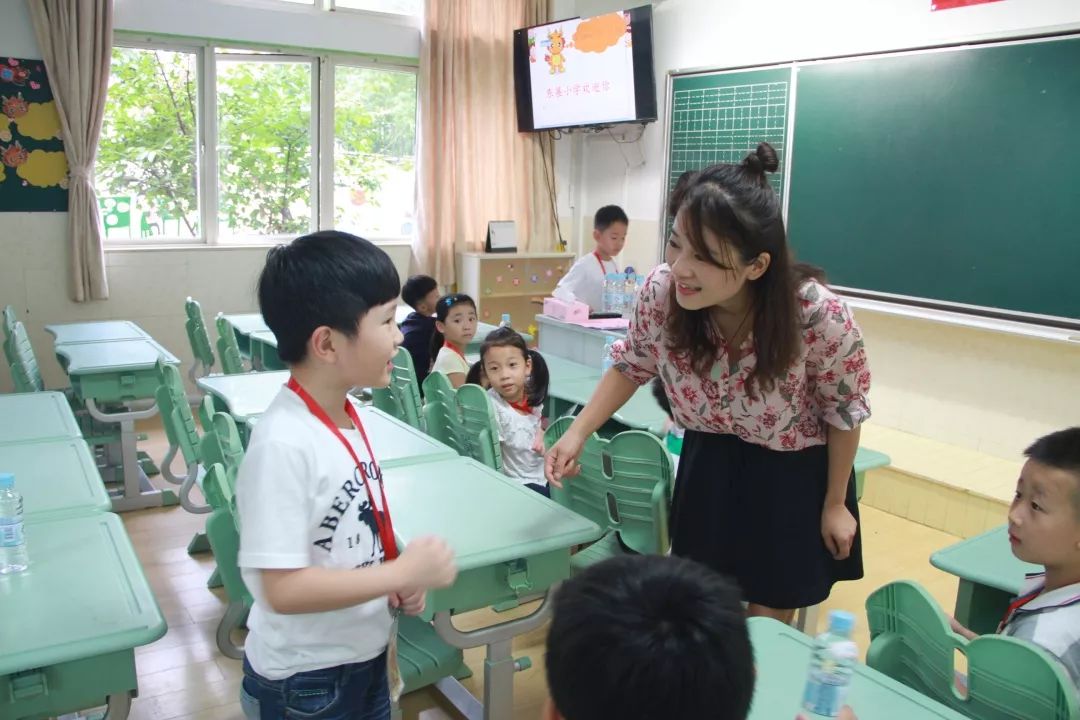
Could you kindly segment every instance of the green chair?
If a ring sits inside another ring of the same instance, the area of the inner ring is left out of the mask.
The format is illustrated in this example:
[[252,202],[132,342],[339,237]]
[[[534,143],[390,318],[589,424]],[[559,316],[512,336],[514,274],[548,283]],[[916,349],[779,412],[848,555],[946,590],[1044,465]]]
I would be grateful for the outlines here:
[[[910,581],[897,581],[880,588],[868,597],[866,604],[871,640],[866,659],[867,665],[969,717],[978,720],[1064,720],[1080,717],[1080,708],[1075,687],[1063,665],[1046,651],[1029,642],[1002,635],[985,635],[969,641],[951,631],[949,618],[922,587]],[[955,654],[958,650],[966,656],[968,667],[966,694],[956,688]]]
[[[154,394],[169,443],[169,449],[161,465],[162,476],[170,482],[181,486],[179,493],[181,505],[190,512],[197,514],[210,513],[210,505],[198,505],[191,498],[190,494],[193,487],[199,483],[200,467],[200,440],[194,415],[188,402],[183,382],[176,367],[159,360],[157,366],[159,386]],[[186,464],[186,472],[183,478],[174,475],[171,468],[172,462],[179,452]]]
[[215,323],[218,335],[217,346],[218,354],[221,360],[223,373],[227,375],[246,373],[234,330],[225,318],[223,313],[219,313],[215,319]]
[[34,351],[25,328],[22,322],[16,320],[9,341],[9,349],[13,357],[10,365],[14,386],[16,392],[39,392],[45,390],[44,385]]
[[4,337],[2,345],[6,364],[10,366],[14,361],[14,355],[11,350],[11,338],[14,333],[15,325],[18,321],[16,312],[13,306],[7,305],[3,308],[2,315],[2,321]]
[[446,375],[438,371],[428,375],[423,384],[423,393],[424,401],[423,412],[424,424],[427,434],[450,447],[460,454],[466,454],[460,415],[456,401],[456,391],[450,383]]
[[455,399],[461,420],[462,453],[497,471],[502,472],[501,448],[497,418],[489,396],[485,390],[477,385],[466,384],[461,386],[457,391]]
[[211,343],[199,303],[188,296],[185,303],[185,309],[186,315],[185,328],[193,354],[194,362],[189,371],[188,376],[194,386],[197,378],[211,373],[215,360]]
[[374,406],[418,430],[423,431],[422,413],[419,387],[411,356],[404,347],[400,347],[394,358],[389,386],[385,388],[375,388],[372,392]]
[[[570,558],[574,572],[622,553],[663,554],[669,550],[669,500],[674,477],[671,456],[657,437],[646,431],[623,431],[607,441],[594,434],[587,439],[580,459],[581,473],[568,480],[562,488],[551,487],[551,496],[554,501],[608,529],[602,539]],[[555,421],[545,434],[545,445],[550,448],[569,428],[574,418],[566,417]]]

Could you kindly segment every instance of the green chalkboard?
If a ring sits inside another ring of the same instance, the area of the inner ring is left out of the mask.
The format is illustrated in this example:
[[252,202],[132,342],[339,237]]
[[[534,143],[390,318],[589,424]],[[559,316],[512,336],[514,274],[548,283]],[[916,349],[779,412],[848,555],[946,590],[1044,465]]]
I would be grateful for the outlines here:
[[[1060,37],[819,62],[795,62],[780,68],[676,76],[672,77],[668,184],[696,161],[694,149],[703,153],[699,167],[711,161],[709,134],[679,134],[679,90],[774,81],[790,72],[785,97],[795,102],[780,169],[788,173],[787,219],[791,241],[801,259],[824,266],[833,285],[884,297],[897,297],[1023,318],[1029,314],[1080,322],[1080,90],[1080,37]],[[766,136],[748,138],[740,150],[718,160],[734,161]]]

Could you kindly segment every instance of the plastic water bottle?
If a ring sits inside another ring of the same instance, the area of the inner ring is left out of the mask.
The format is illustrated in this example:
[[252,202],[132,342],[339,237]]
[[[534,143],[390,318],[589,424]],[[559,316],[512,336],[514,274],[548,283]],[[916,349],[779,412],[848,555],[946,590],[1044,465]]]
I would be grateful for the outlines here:
[[623,278],[623,307],[621,308],[623,316],[628,316],[632,313],[633,309],[636,304],[637,294],[637,275],[629,271]]
[[9,574],[21,572],[27,568],[29,562],[25,543],[23,519],[23,500],[21,495],[14,487],[14,475],[7,473],[0,473],[0,574]]
[[619,297],[617,295],[618,275],[611,273],[606,274],[603,289],[603,311],[606,313],[618,312]]
[[511,327],[511,317],[509,313],[503,313],[501,317],[501,321],[500,322],[499,327]]
[[612,347],[615,341],[615,338],[611,336],[606,336],[603,352],[602,363],[602,371],[605,373],[613,366]]
[[853,673],[853,666],[857,659],[858,650],[851,637],[855,619],[851,613],[843,611],[832,611],[829,615],[829,629],[816,638],[803,700],[804,710],[820,717],[836,717],[844,705],[847,692]]
[[679,456],[681,453],[685,432],[684,428],[677,425],[672,425],[669,430],[665,439],[665,443],[667,448],[672,455]]

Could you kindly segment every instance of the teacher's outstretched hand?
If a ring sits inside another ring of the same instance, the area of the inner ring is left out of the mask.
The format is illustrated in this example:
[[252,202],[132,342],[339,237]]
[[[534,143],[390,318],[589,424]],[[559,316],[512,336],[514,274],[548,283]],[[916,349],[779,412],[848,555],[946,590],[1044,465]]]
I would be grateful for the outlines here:
[[577,475],[581,469],[578,460],[584,447],[584,440],[575,433],[568,431],[548,451],[545,456],[545,476],[548,482],[556,487],[561,488],[563,479]]

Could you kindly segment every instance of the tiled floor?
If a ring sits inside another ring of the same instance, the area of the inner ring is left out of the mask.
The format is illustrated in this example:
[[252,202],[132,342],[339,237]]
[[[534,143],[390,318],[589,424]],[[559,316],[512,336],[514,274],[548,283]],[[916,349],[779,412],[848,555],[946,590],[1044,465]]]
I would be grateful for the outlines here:
[[[240,662],[222,657],[217,651],[214,638],[216,625],[226,605],[221,591],[210,591],[204,586],[214,566],[211,555],[189,556],[185,549],[193,534],[202,527],[205,517],[192,515],[178,507],[128,513],[122,516],[170,628],[160,641],[137,650],[140,696],[134,701],[131,717],[138,720],[241,720],[242,716],[237,699],[241,675]],[[823,609],[844,608],[861,613],[867,594],[890,580],[904,578],[919,581],[947,608],[953,607],[957,581],[929,566],[928,557],[932,551],[956,541],[953,536],[865,506],[863,510],[864,556],[868,576],[861,581],[839,584]],[[516,640],[514,654],[530,656],[533,666],[515,677],[515,718],[538,719],[546,694],[543,670],[544,628]],[[442,707],[436,693],[422,691],[404,698],[405,717],[414,720],[438,720],[457,717]],[[481,693],[483,650],[477,649],[465,653],[475,675],[464,683],[473,693]],[[152,439],[143,446],[157,459],[165,455],[161,427],[146,426]],[[464,628],[491,623],[492,614],[484,611],[461,617],[457,623]],[[864,623],[856,631],[857,642],[865,650],[868,640]]]

